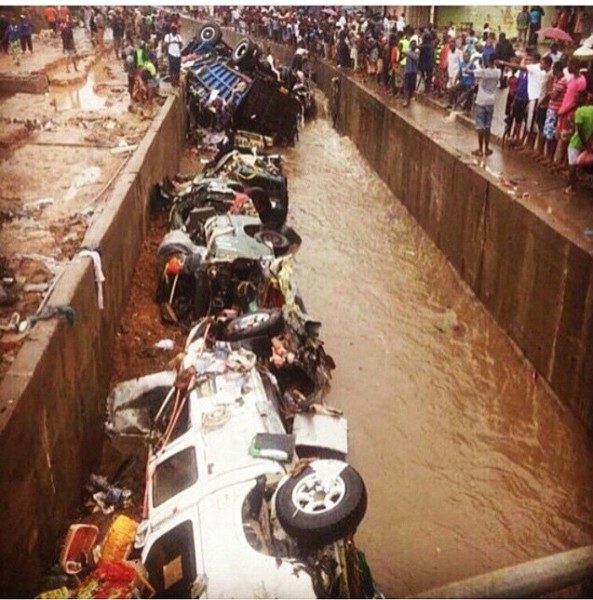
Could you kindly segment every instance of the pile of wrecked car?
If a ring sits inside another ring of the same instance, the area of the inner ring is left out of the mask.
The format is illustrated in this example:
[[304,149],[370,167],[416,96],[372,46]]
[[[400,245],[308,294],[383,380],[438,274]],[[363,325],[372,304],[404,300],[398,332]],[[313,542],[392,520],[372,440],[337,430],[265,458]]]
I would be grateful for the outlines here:
[[183,68],[187,74],[188,112],[190,117],[198,126],[249,132],[271,140],[273,144],[284,143],[293,144],[298,136],[298,126],[316,110],[309,84],[308,70],[303,66],[303,59],[296,61],[295,68],[283,67],[276,68],[263,54],[261,48],[249,38],[243,38],[233,49],[222,40],[222,32],[216,23],[207,23],[201,27],[196,36],[182,51]]
[[[360,474],[347,462],[347,421],[341,411],[324,403],[335,365],[319,336],[321,324],[308,313],[294,277],[293,260],[303,240],[287,222],[288,188],[280,154],[259,151],[233,136],[220,142],[217,153],[197,176],[163,180],[152,204],[168,210],[168,229],[157,251],[160,277],[156,296],[163,320],[188,332],[184,349],[166,370],[117,384],[108,396],[106,430],[114,447],[124,455],[138,457],[146,464],[144,497],[140,522],[117,516],[100,548],[93,551],[97,532],[84,526],[73,532],[63,550],[63,563],[74,572],[89,572],[73,594],[103,598],[111,569],[125,594],[149,597],[207,598],[262,597],[378,597],[364,554],[355,546],[354,535],[366,512],[367,492]],[[112,481],[93,478],[94,500],[105,513],[129,503],[129,492]],[[201,29],[203,38],[217,32]]]

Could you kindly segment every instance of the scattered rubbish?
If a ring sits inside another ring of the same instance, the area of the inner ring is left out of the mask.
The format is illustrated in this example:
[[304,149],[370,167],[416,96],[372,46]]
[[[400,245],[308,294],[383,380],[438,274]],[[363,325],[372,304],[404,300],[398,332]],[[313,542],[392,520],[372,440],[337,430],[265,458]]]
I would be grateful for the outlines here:
[[25,208],[30,210],[34,210],[43,208],[54,203],[54,199],[50,197],[42,198],[38,200],[30,202],[25,204]]
[[84,248],[79,251],[78,255],[82,257],[88,257],[92,259],[94,269],[97,295],[97,301],[99,310],[104,310],[104,304],[103,285],[105,278],[102,268],[101,256],[98,250],[92,249]]
[[64,316],[71,326],[75,323],[76,313],[72,307],[68,305],[62,305],[60,306],[46,306],[40,309],[37,314],[22,318],[20,317],[19,313],[13,313],[7,325],[0,325],[0,330],[7,331],[14,331],[23,334],[25,333],[38,322],[42,320],[47,320],[59,316]]
[[101,168],[97,166],[90,166],[83,170],[80,174],[75,177],[67,191],[64,198],[68,201],[72,200],[77,194],[79,189],[97,182],[101,174]]
[[49,289],[49,283],[29,283],[25,284],[23,290],[28,293],[29,292],[43,293]]
[[120,515],[115,518],[106,534],[102,544],[101,553],[101,559],[108,561],[119,561],[127,559],[132,548],[138,525],[136,521],[124,515]]
[[155,348],[168,351],[173,350],[175,346],[175,342],[171,339],[162,339],[157,342],[154,345]]
[[82,583],[76,591],[76,597],[85,599],[96,598],[126,598],[143,597],[135,588],[139,587],[143,589],[149,585],[146,578],[142,577],[137,570],[135,563],[124,561],[101,561]]
[[138,146],[137,144],[127,144],[123,145],[119,145],[111,149],[110,152],[111,154],[116,155],[122,154],[136,150]]
[[282,462],[290,462],[293,457],[295,449],[295,436],[286,434],[259,433],[255,435],[249,448],[250,455],[255,457],[268,458]]
[[101,510],[105,515],[113,513],[116,507],[124,507],[128,505],[132,494],[130,490],[113,485],[103,476],[92,474],[87,488],[91,494],[94,502],[93,512]]
[[70,597],[70,591],[67,587],[63,586],[63,587],[56,588],[52,590],[46,591],[36,596],[36,598],[49,600],[52,599],[62,599]]
[[70,575],[79,573],[85,567],[90,563],[91,552],[98,535],[98,526],[87,524],[72,524],[68,531],[60,557],[59,563],[65,573]]

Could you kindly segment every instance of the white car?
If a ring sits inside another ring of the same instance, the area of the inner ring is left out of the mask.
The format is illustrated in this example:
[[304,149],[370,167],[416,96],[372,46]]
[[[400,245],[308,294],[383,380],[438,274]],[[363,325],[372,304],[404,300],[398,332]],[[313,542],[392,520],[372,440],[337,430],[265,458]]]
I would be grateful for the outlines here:
[[151,443],[148,457],[145,520],[141,523],[136,543],[152,584],[160,597],[247,598],[293,598],[373,595],[373,590],[362,590],[358,583],[359,557],[351,539],[366,510],[366,490],[360,475],[344,461],[347,449],[346,419],[336,410],[318,408],[318,412],[298,413],[292,422],[292,433],[287,433],[281,411],[279,391],[272,375],[258,363],[253,352],[229,343],[210,340],[200,324],[191,332],[178,373],[161,373],[118,385],[108,399],[108,432],[121,442],[149,438]]

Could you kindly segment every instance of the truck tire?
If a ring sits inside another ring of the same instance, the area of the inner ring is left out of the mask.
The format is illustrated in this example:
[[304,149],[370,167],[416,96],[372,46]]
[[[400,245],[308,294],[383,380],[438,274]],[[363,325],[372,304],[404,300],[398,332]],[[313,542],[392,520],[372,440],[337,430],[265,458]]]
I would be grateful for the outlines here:
[[238,67],[243,68],[250,64],[255,53],[256,53],[257,47],[253,41],[248,38],[241,39],[233,50],[232,56],[232,60]]
[[269,229],[263,229],[255,233],[254,239],[260,243],[272,248],[276,257],[286,254],[290,247],[290,243],[287,237],[276,231]]
[[[290,477],[281,483],[275,495],[275,504],[276,514],[284,530],[302,545],[311,548],[324,546],[355,532],[366,512],[367,496],[363,480],[355,469],[342,461],[330,460],[316,460],[296,476]],[[340,472],[333,476],[334,483],[327,492],[321,487],[322,480],[316,466]]]
[[218,24],[214,23],[207,23],[198,30],[196,37],[201,43],[207,43],[213,46],[217,45],[221,41],[222,37],[222,32]]
[[284,319],[280,310],[266,310],[262,309],[260,310],[245,314],[234,319],[225,327],[224,336],[227,341],[240,341],[261,336],[268,336],[272,337],[281,333],[284,327]]

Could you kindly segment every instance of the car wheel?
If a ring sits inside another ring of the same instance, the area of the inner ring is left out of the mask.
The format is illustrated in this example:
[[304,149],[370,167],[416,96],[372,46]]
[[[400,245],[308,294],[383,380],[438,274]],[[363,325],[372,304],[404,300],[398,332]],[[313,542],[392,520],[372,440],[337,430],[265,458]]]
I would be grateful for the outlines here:
[[201,27],[196,36],[200,42],[209,44],[214,46],[220,42],[222,38],[222,32],[219,26],[215,23],[207,23]]
[[366,512],[367,496],[363,480],[356,470],[343,461],[331,460],[315,460],[296,476],[290,477],[280,484],[275,496],[275,504],[276,514],[284,530],[304,546],[317,547],[328,544],[355,532]]
[[258,242],[267,246],[273,249],[275,256],[281,256],[289,250],[290,243],[287,237],[276,231],[267,229],[263,229],[255,233],[254,238]]
[[241,39],[235,47],[232,54],[232,59],[235,64],[240,67],[246,66],[250,61],[255,53],[257,48],[254,42],[248,38]]
[[239,341],[251,338],[265,335],[270,336],[278,335],[282,332],[284,325],[284,321],[281,310],[260,310],[245,314],[232,320],[227,325],[225,329],[225,337],[227,341]]

